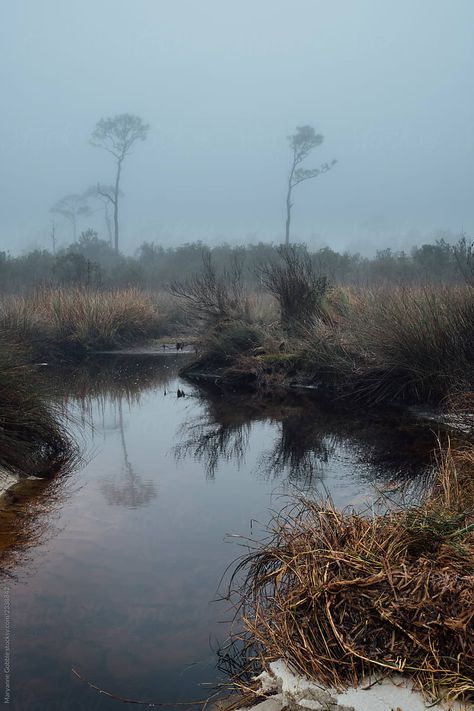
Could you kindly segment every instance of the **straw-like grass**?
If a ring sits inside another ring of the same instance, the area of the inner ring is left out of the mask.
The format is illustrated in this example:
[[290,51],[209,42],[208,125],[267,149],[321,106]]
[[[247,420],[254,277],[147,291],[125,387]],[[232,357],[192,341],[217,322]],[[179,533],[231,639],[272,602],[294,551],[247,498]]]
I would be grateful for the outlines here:
[[136,289],[119,289],[108,291],[97,291],[80,288],[44,288],[29,296],[17,296],[4,299],[0,305],[0,328],[18,343],[30,348],[33,353],[48,356],[55,353],[71,355],[79,355],[86,352],[142,343],[161,334],[163,317],[152,298]]
[[[328,292],[315,315],[300,322],[296,333],[283,332],[274,319],[274,311],[267,310],[263,319],[250,307],[252,300],[247,296],[248,312],[244,322],[229,317],[202,335],[200,361],[188,370],[188,374],[206,371],[219,375],[221,385],[250,386],[257,390],[274,386],[313,385],[322,393],[375,405],[390,402],[421,403],[439,403],[456,392],[468,392],[474,389],[473,363],[474,357],[474,289],[468,286],[368,290],[334,289]],[[233,337],[244,328],[253,334],[252,340]]]
[[[420,402],[439,401],[457,389],[471,389],[474,384],[471,365],[474,357],[474,293],[471,287],[428,288],[388,289],[360,292],[347,301],[344,309],[336,308],[332,319],[324,324],[318,322],[308,331],[303,348],[303,355],[308,371],[336,381],[347,394],[375,403],[393,400],[404,400]],[[335,306],[342,303],[340,294]]]
[[472,454],[463,453],[458,462],[449,452],[442,457],[439,479],[432,497],[423,507],[371,517],[338,512],[334,507],[305,500],[286,509],[273,520],[269,538],[241,561],[234,573],[233,584],[242,578],[239,609],[243,622],[243,631],[234,638],[241,644],[243,662],[234,678],[234,685],[247,693],[252,687],[251,676],[282,657],[298,672],[328,687],[341,689],[359,683],[368,676],[401,673],[411,678],[427,697],[472,698],[474,692],[474,510],[464,510],[468,499],[461,495],[464,476],[472,477]]

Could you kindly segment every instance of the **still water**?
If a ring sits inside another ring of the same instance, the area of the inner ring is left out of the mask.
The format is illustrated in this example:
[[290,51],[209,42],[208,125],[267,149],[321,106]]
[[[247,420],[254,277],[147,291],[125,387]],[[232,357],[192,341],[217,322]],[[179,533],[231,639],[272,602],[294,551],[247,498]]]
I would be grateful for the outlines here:
[[69,475],[49,485],[32,481],[18,486],[4,504],[2,523],[4,612],[10,628],[10,708],[23,711],[98,710],[141,708],[112,699],[87,686],[71,670],[117,696],[161,702],[204,699],[222,675],[216,668],[216,649],[226,639],[232,614],[226,602],[217,601],[222,573],[243,551],[235,535],[258,537],[269,518],[269,509],[280,509],[294,493],[332,498],[336,506],[376,509],[381,495],[393,501],[402,494],[413,498],[429,473],[434,434],[429,428],[392,414],[372,416],[362,413],[341,413],[301,396],[291,402],[260,402],[249,397],[222,396],[211,390],[203,391],[179,379],[180,356],[140,359],[128,356],[65,372],[50,372],[51,386],[71,421],[71,427],[84,455],[81,464]]

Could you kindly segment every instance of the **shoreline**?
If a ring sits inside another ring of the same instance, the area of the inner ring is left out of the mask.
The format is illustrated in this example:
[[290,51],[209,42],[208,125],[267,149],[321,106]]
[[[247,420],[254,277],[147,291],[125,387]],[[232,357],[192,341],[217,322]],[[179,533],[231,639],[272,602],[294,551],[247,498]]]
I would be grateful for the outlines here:
[[412,682],[406,677],[399,675],[383,678],[382,680],[370,679],[363,685],[347,689],[343,692],[324,687],[293,671],[283,659],[270,663],[268,672],[263,672],[255,679],[259,681],[262,694],[269,695],[265,699],[250,706],[240,708],[236,711],[282,711],[286,709],[293,711],[426,711],[429,707],[433,711],[472,711],[474,705],[470,704],[431,702],[425,700],[421,692],[413,688]]

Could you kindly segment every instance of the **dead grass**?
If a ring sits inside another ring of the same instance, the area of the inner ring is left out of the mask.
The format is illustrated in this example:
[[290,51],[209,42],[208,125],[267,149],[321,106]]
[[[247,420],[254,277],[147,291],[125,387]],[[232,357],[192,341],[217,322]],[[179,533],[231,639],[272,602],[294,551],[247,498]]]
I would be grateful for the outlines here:
[[149,295],[134,289],[126,289],[107,291],[96,291],[79,288],[67,289],[48,289],[44,288],[29,296],[18,296],[7,298],[0,303],[0,329],[16,342],[30,348],[34,353],[49,354],[55,351],[72,355],[91,351],[141,343],[161,334],[164,318]]
[[370,675],[388,675],[398,672],[410,677],[428,698],[472,699],[474,692],[474,517],[472,490],[474,456],[471,448],[454,454],[449,448],[439,458],[439,475],[432,495],[422,507],[373,517],[339,512],[332,506],[306,500],[298,502],[276,516],[269,530],[269,539],[252,550],[236,567],[232,585],[238,584],[239,612],[244,628],[234,636],[234,643],[240,646],[239,667],[233,678],[234,686],[247,694],[252,691],[252,676],[277,658],[283,658],[298,672],[328,687],[343,688],[359,683]]
[[308,372],[335,379],[349,395],[375,404],[391,400],[404,400],[414,402],[439,401],[458,390],[469,391],[474,385],[472,363],[474,356],[474,291],[469,287],[430,287],[353,292],[341,290],[329,300],[328,319],[316,322],[307,331],[302,346],[302,354]]

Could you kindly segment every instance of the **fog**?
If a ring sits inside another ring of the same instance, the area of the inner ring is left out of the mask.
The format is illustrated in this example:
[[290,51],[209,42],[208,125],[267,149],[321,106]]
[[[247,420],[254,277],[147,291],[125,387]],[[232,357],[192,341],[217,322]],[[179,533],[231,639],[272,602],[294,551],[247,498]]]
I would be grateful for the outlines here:
[[[0,18],[2,110],[0,114],[0,248],[14,253],[34,247],[50,248],[51,205],[66,194],[80,192],[93,183],[114,181],[112,156],[88,144],[98,119],[128,111],[151,125],[147,141],[137,143],[123,167],[121,215],[121,249],[132,253],[144,239],[168,245],[200,239],[210,242],[281,241],[284,235],[285,191],[290,158],[287,136],[299,125],[310,124],[326,138],[305,163],[310,167],[335,158],[339,162],[330,172],[296,187],[291,236],[313,247],[323,245],[360,251],[391,245],[400,248],[432,236],[437,228],[473,234],[474,95],[472,90],[474,6],[471,0],[332,0],[241,0],[234,2],[219,0],[69,0],[2,0]],[[58,245],[72,242],[70,224],[56,217]],[[79,231],[93,225],[105,238],[101,213],[79,223]]]

